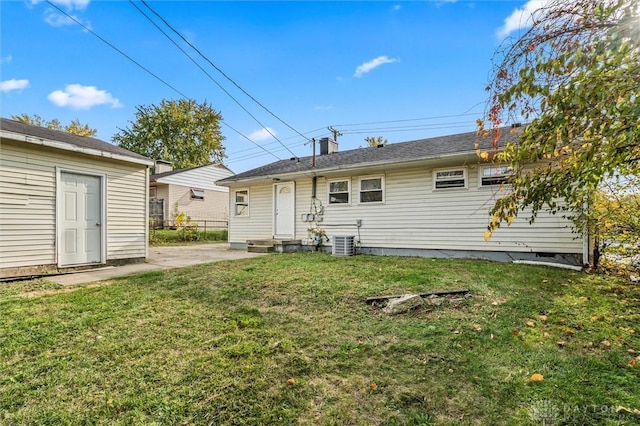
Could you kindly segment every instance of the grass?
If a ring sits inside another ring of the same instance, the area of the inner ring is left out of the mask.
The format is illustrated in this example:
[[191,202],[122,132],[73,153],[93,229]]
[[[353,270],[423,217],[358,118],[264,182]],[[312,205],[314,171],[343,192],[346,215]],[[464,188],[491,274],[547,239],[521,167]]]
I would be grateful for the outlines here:
[[[542,267],[484,262],[360,256],[342,259],[319,253],[267,256],[142,275],[74,288],[63,288],[41,280],[0,286],[0,424],[173,424],[236,425],[274,424],[371,425],[491,424],[496,425],[582,424],[637,425],[640,417],[615,408],[640,409],[640,307],[640,287],[616,279]],[[467,287],[471,297],[437,306],[426,305],[408,314],[388,316],[362,300],[369,296]],[[544,381],[530,381],[533,373],[543,374]]]
[[228,239],[228,232],[226,229],[218,230],[209,230],[205,231],[200,229],[183,231],[168,229],[160,229],[156,230],[150,230],[149,242],[151,246],[171,246],[182,245],[203,244],[221,242],[226,242]]

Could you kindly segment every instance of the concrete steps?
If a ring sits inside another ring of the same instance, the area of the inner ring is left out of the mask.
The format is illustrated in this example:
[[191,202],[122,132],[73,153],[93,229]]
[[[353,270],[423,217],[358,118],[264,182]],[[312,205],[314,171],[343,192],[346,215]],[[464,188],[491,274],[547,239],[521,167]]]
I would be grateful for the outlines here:
[[288,240],[266,239],[262,239],[260,240],[247,240],[247,251],[253,253],[269,253],[273,252],[284,253],[299,251],[301,250],[301,240]]

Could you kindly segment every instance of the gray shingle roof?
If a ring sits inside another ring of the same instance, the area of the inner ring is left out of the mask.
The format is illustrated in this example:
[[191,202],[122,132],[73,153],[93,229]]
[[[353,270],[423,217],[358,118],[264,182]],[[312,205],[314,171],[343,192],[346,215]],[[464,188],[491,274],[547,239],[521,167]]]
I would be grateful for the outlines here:
[[99,139],[81,136],[61,131],[54,130],[42,127],[25,124],[20,122],[4,118],[0,118],[0,129],[6,131],[44,140],[66,143],[77,147],[99,151],[140,160],[150,160],[143,156]]
[[[408,161],[432,159],[445,156],[468,153],[475,151],[475,144],[478,143],[481,149],[489,149],[491,145],[491,138],[478,138],[476,131],[458,134],[391,144],[381,147],[371,147],[354,149],[325,155],[316,156],[316,168],[312,167],[312,156],[277,161],[218,181],[218,183],[233,182],[252,179],[279,174],[302,173],[310,171],[325,171],[334,169],[355,167],[365,165],[377,165],[399,163]],[[506,143],[516,141],[522,128],[518,128],[516,134],[512,134],[510,128],[504,128],[500,139],[499,146],[504,147]]]

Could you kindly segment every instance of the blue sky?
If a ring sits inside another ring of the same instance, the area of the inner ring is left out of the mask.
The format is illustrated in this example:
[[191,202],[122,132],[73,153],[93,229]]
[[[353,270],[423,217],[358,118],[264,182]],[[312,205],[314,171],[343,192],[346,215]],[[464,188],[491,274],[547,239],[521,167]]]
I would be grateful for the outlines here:
[[[283,121],[268,113],[189,48],[140,2],[134,3],[172,36],[237,102],[227,95],[128,1],[51,0],[57,6],[138,63],[134,63],[44,1],[5,1],[1,2],[0,77],[1,115],[37,114],[47,120],[56,118],[65,124],[76,118],[98,130],[97,137],[106,141],[135,119],[136,106],[158,104],[163,99],[178,99],[183,94],[199,102],[208,101],[239,134],[223,125],[228,166],[237,173],[281,158],[310,155],[311,147],[301,135],[318,138],[330,135],[328,125],[344,133],[338,138],[340,151],[365,146],[365,136],[382,136],[391,143],[474,130],[475,120],[482,116],[492,56],[504,37],[517,36],[530,12],[545,1],[325,1],[230,2],[216,1],[151,1],[147,4],[238,85]],[[165,84],[144,71],[141,66],[156,74]]]

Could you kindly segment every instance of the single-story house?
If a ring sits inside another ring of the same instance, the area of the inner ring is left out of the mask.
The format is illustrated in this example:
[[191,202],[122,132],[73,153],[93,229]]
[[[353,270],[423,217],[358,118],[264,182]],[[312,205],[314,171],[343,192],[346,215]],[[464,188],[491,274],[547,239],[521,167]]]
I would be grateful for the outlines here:
[[229,188],[216,185],[216,181],[233,175],[232,171],[222,164],[211,164],[198,167],[177,170],[173,170],[169,161],[156,160],[155,173],[150,176],[150,195],[151,205],[158,205],[158,210],[155,219],[166,224],[171,224],[176,214],[183,213],[200,226],[205,225],[215,227],[226,227],[229,215],[228,204]]
[[153,164],[152,160],[101,140],[30,125],[3,118],[0,122],[0,278],[57,272],[92,265],[143,261],[147,257],[148,225],[148,170]]
[[[330,246],[335,254],[364,253],[368,254],[476,258],[502,260],[549,261],[579,265],[587,261],[587,235],[573,232],[571,222],[559,215],[540,213],[532,226],[524,213],[510,225],[499,228],[487,242],[484,237],[490,218],[488,213],[510,172],[506,165],[479,161],[475,144],[484,149],[490,148],[490,139],[480,139],[475,132],[459,134],[338,152],[337,143],[327,138],[320,140],[320,156],[282,160],[223,179],[218,184],[230,187],[230,207],[229,240],[232,247],[238,249],[274,243],[276,251],[286,251],[287,244],[299,244],[304,249],[318,244],[323,233],[329,238],[321,240],[327,250]],[[517,139],[520,128],[505,130],[501,143]]]

